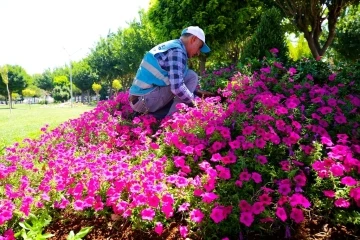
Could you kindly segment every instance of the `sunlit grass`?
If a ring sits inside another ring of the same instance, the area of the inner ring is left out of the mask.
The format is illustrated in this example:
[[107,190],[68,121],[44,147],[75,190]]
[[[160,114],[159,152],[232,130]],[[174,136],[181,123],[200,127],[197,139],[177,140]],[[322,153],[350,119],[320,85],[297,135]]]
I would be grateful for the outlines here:
[[84,112],[91,110],[94,107],[85,105],[74,104],[72,109],[69,104],[60,104],[42,105],[36,104],[32,105],[24,104],[14,104],[11,114],[9,107],[2,104],[0,107],[0,150],[16,142],[20,142],[25,138],[38,138],[41,134],[40,128],[47,124],[49,125],[49,129],[53,129],[65,121],[79,117]]

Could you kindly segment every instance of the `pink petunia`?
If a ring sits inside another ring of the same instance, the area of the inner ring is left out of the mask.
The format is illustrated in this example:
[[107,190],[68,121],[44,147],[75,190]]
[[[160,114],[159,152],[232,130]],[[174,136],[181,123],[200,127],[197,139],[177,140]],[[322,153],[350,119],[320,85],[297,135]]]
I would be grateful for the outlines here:
[[204,217],[204,214],[200,211],[202,210],[197,209],[193,209],[190,213],[190,218],[193,222],[198,223],[200,223]]
[[254,217],[252,213],[250,212],[242,212],[240,215],[240,222],[244,224],[245,226],[250,227],[252,224],[254,220]]
[[157,222],[155,225],[154,231],[159,235],[161,235],[163,231],[163,226],[161,222]]
[[332,190],[324,190],[323,192],[326,197],[330,198],[334,198],[335,196],[335,192]]
[[246,171],[242,171],[244,172],[241,172],[239,176],[239,180],[244,181],[249,181],[251,177],[251,174]]
[[349,201],[343,198],[338,198],[340,199],[337,199],[334,203],[335,206],[341,208],[348,208],[350,205]]
[[262,202],[255,202],[251,208],[251,212],[256,215],[260,214],[261,213],[265,210],[264,203]]
[[304,219],[303,211],[300,209],[296,208],[292,208],[291,215],[290,213],[290,218],[294,220],[297,223],[299,223],[303,221]]
[[280,218],[284,223],[287,218],[287,215],[285,209],[282,207],[278,207],[276,210],[276,216]]
[[357,184],[357,181],[353,178],[349,176],[345,176],[347,177],[343,177],[341,180],[341,183],[347,186],[353,186]]
[[213,208],[211,212],[210,217],[215,223],[218,223],[224,220],[228,215],[231,211],[231,207],[217,206]]
[[254,173],[251,173],[251,178],[253,179],[255,183],[259,183],[262,182],[262,178],[260,174],[256,172],[252,172]]
[[153,220],[153,219],[155,215],[155,211],[151,208],[145,208],[147,209],[143,209],[141,212],[141,216],[143,220],[149,220],[149,221]]
[[245,200],[241,200],[239,204],[239,208],[241,212],[250,211],[251,209],[251,205]]
[[188,230],[187,226],[180,226],[179,228],[180,234],[183,238],[187,238],[186,237],[188,234]]
[[219,197],[218,196],[218,195],[212,192],[206,192],[202,194],[201,193],[202,201],[205,203],[210,203]]

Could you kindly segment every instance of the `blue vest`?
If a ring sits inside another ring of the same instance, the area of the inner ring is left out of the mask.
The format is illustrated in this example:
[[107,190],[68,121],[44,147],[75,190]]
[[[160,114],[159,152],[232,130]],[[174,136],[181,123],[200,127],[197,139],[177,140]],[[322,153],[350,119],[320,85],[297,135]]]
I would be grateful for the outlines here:
[[[139,96],[144,95],[152,91],[158,86],[166,86],[170,85],[168,74],[168,72],[161,68],[157,60],[154,56],[158,53],[164,52],[172,48],[181,48],[186,54],[186,50],[179,39],[171,40],[160,44],[156,46],[146,53],[141,63],[136,75],[130,88],[130,94]],[[188,70],[188,66],[186,64],[184,75],[185,76]]]

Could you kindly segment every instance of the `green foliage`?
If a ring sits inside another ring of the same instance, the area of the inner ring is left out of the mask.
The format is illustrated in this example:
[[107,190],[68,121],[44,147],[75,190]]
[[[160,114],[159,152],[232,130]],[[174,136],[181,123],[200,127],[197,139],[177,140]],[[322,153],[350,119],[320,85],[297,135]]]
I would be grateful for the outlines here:
[[306,39],[305,39],[303,34],[300,34],[298,38],[297,39],[297,43],[295,44],[292,43],[290,39],[290,35],[287,39],[287,45],[289,49],[289,57],[293,59],[292,60],[296,61],[302,58],[309,58],[312,56],[311,51],[308,46]]
[[29,218],[24,221],[19,223],[22,229],[14,235],[17,237],[21,236],[24,240],[40,240],[49,238],[54,236],[53,234],[47,233],[43,233],[45,227],[49,225],[52,219],[50,215],[45,211],[42,212],[42,213],[37,216],[31,213],[29,214]]
[[26,97],[33,97],[35,95],[35,91],[34,91],[30,89],[25,89],[23,90],[22,91],[22,95]]
[[345,60],[349,60],[354,61],[360,58],[360,41],[359,43],[360,35],[360,6],[350,6],[338,24],[338,27],[336,33],[337,38],[333,45],[333,47],[339,55],[339,57]]
[[41,89],[45,90],[46,91],[52,91],[52,90],[54,87],[52,74],[50,70],[46,70],[45,72],[41,74],[37,74],[33,76],[34,80],[34,84]]
[[84,238],[92,229],[94,227],[83,227],[85,228],[81,228],[81,230],[76,234],[75,235],[73,231],[70,231],[69,235],[67,236],[67,240],[80,240]]
[[[21,93],[21,91],[27,87],[31,82],[31,78],[22,67],[15,65],[16,66],[9,65],[7,66],[8,70],[8,84],[9,90],[12,94],[12,92]],[[6,85],[1,79],[0,84],[0,94],[3,95],[7,95]]]
[[269,50],[275,48],[279,50],[278,57],[284,62],[287,58],[288,50],[287,50],[285,38],[285,33],[281,26],[282,17],[279,10],[273,7],[265,12],[262,16],[261,20],[253,36],[246,45],[244,50],[241,56],[241,61],[244,62],[249,59],[262,59],[263,57],[268,55]]
[[70,86],[70,82],[67,77],[68,76],[62,75],[60,76],[55,76],[53,82],[55,87],[56,86],[61,86],[59,87],[66,86]]
[[63,102],[68,100],[69,98],[70,100],[70,88],[67,86],[55,86],[55,87],[52,92],[52,97],[53,97],[55,101],[59,102]]
[[76,86],[78,88],[82,91],[86,91],[91,89],[91,85],[99,78],[96,74],[91,68],[89,64],[87,58],[83,60],[78,62],[73,62],[72,65],[72,80],[73,82]]
[[263,10],[263,1],[244,1],[222,0],[203,0],[199,1],[191,0],[187,1],[165,0],[154,1],[154,3],[148,11],[149,18],[158,41],[164,41],[179,38],[182,30],[190,25],[202,27],[206,35],[206,41],[212,51],[208,54],[202,54],[198,60],[192,60],[193,65],[192,68],[202,72],[208,57],[210,61],[218,63],[220,62],[228,64],[237,62],[244,40],[253,33],[258,23]]

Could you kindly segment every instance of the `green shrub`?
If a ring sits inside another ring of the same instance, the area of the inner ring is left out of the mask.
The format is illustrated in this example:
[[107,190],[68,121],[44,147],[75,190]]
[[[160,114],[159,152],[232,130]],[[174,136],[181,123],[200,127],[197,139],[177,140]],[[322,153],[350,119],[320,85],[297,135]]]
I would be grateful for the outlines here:
[[285,33],[281,26],[282,17],[281,16],[280,11],[273,7],[264,13],[262,17],[259,25],[254,34],[246,46],[241,56],[242,63],[248,59],[261,59],[265,56],[269,55],[269,50],[275,48],[279,50],[278,56],[282,61],[286,61],[287,59],[288,50],[286,44]]

